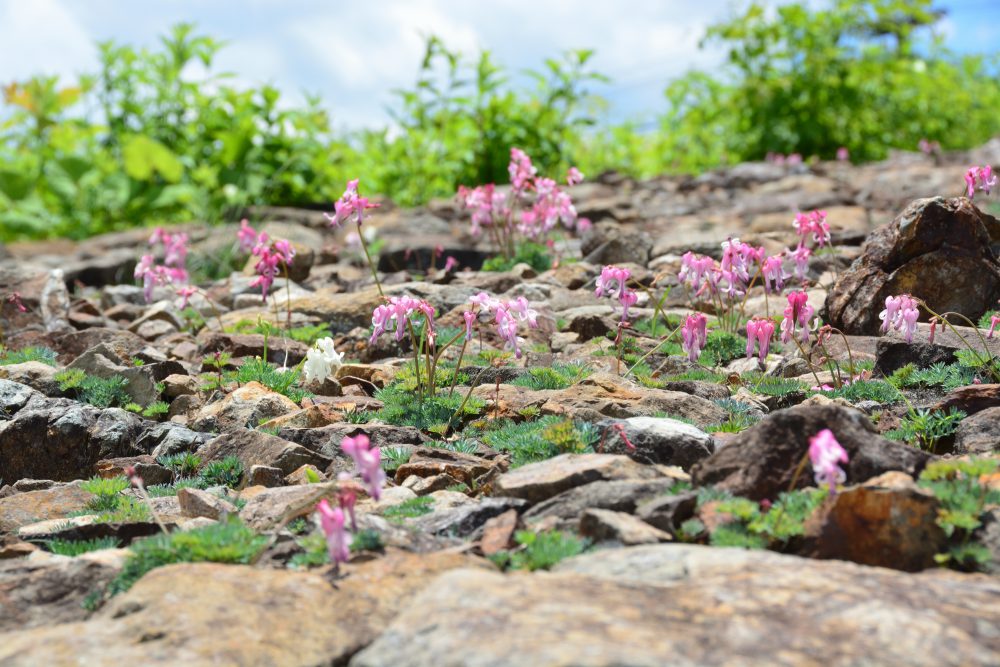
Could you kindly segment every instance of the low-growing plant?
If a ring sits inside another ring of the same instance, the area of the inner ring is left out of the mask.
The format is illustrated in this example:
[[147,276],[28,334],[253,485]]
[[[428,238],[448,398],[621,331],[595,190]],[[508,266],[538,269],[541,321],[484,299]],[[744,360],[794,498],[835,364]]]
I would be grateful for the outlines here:
[[821,390],[823,394],[832,398],[841,397],[853,402],[866,401],[872,401],[882,404],[891,404],[901,400],[901,395],[898,389],[888,382],[881,380],[857,380],[835,389],[827,390]]
[[550,458],[557,455],[570,452],[577,453],[591,451],[600,438],[598,431],[591,424],[577,423],[561,417],[550,415],[534,421],[521,423],[503,422],[494,430],[486,432],[482,438],[487,445],[500,451],[511,453],[511,467],[516,467]]
[[884,434],[887,438],[901,440],[933,453],[941,440],[951,437],[956,432],[958,425],[967,415],[964,411],[953,409],[942,411],[910,407],[902,419],[899,427]]
[[113,376],[109,378],[100,378],[89,375],[79,369],[67,369],[56,373],[53,377],[58,382],[60,391],[73,393],[78,400],[100,408],[119,407],[123,408],[133,402],[127,391],[128,380],[121,376]]
[[940,388],[946,391],[973,383],[977,377],[975,370],[959,363],[946,364],[942,362],[938,362],[922,370],[912,364],[908,364],[898,369],[890,376],[889,381],[893,386],[913,388]]
[[536,390],[553,390],[564,389],[569,387],[590,375],[591,371],[587,366],[577,363],[563,364],[557,363],[550,366],[529,368],[525,374],[515,379],[512,384],[516,386],[521,386]]
[[241,385],[251,382],[258,382],[272,391],[282,394],[297,403],[310,394],[304,390],[295,386],[299,379],[300,371],[298,367],[287,369],[280,369],[273,364],[259,357],[246,359],[231,378]]
[[153,569],[170,564],[186,562],[212,562],[238,564],[249,564],[267,542],[267,537],[257,535],[236,517],[231,517],[224,521],[192,530],[161,534],[134,542],[130,547],[131,553],[126,560],[122,571],[110,584],[107,591],[108,597],[127,591],[140,578]]
[[536,533],[531,531],[518,531],[515,535],[515,540],[521,548],[519,550],[501,551],[490,558],[499,566],[506,569],[532,571],[551,568],[562,560],[583,553],[587,547],[587,542],[571,534],[555,531],[545,531]]
[[368,423],[373,417],[375,413],[372,411],[354,408],[343,412],[343,419],[345,423],[354,424],[361,424]]
[[[805,521],[828,495],[828,489],[804,489],[780,493],[775,502],[765,509],[756,501],[731,495],[727,492],[709,488],[699,489],[698,500],[699,511],[710,511],[723,518],[706,537],[711,545],[759,549],[779,547],[792,538],[803,535]],[[704,539],[706,532],[705,524],[696,518],[683,523],[680,532],[683,539],[694,540]]]
[[742,381],[747,388],[754,393],[766,396],[783,397],[806,391],[806,385],[800,381],[793,378],[776,377],[755,372],[743,374]]
[[244,466],[241,460],[235,456],[228,456],[220,460],[212,461],[205,464],[198,473],[200,480],[206,487],[223,486],[234,488],[238,488],[244,472]]
[[10,350],[0,346],[0,365],[10,365],[34,361],[43,363],[50,366],[56,366],[56,353],[49,348],[42,346],[31,346],[17,350]]
[[984,478],[995,475],[1000,467],[1000,462],[995,459],[975,458],[967,460],[942,460],[929,463],[919,477],[918,484],[932,492],[941,504],[936,521],[950,540],[948,550],[936,556],[937,562],[962,570],[979,570],[991,561],[991,551],[984,545],[973,541],[973,535],[982,524],[982,516],[987,506],[1000,504],[1000,490],[984,483]]
[[423,429],[450,424],[454,427],[459,427],[466,421],[479,415],[485,406],[485,401],[474,396],[469,396],[466,400],[462,395],[441,393],[433,396],[425,396],[423,401],[416,401],[413,394],[394,384],[377,391],[374,396],[383,403],[383,407],[376,412],[374,416],[387,423],[397,425],[408,425]]
[[192,477],[197,474],[198,469],[202,462],[201,457],[192,452],[184,452],[176,454],[158,457],[157,462],[168,469],[173,473],[175,480]]
[[528,241],[516,244],[514,255],[506,259],[502,254],[485,260],[482,265],[482,271],[492,271],[503,272],[510,271],[516,264],[525,263],[532,267],[535,271],[540,273],[549,270],[552,266],[552,255],[551,250],[542,244]]
[[52,539],[44,541],[44,546],[46,550],[54,554],[65,556],[74,557],[86,553],[99,550],[116,548],[120,545],[120,541],[114,537],[102,537],[84,540]]
[[383,517],[393,523],[400,523],[409,518],[414,518],[433,512],[434,499],[429,496],[419,496],[421,497],[412,498],[387,508],[382,513]]
[[393,473],[401,466],[408,462],[412,454],[412,450],[400,447],[385,447],[380,450],[382,457],[382,468],[388,473]]
[[120,500],[124,497],[120,495],[122,491],[129,487],[129,482],[124,476],[108,478],[94,477],[82,483],[81,490],[94,494],[93,498],[89,499],[86,504],[86,509],[92,513],[109,512],[118,509]]

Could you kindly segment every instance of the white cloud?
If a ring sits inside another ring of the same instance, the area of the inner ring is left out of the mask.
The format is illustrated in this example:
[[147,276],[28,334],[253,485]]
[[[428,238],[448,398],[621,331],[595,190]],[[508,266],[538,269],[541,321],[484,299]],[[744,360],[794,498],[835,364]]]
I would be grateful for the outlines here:
[[72,78],[75,74],[92,69],[96,63],[96,48],[91,38],[69,9],[57,0],[0,0],[0,47],[3,51],[3,64],[0,68],[0,80],[5,82],[27,78],[36,74],[58,75],[64,78]]

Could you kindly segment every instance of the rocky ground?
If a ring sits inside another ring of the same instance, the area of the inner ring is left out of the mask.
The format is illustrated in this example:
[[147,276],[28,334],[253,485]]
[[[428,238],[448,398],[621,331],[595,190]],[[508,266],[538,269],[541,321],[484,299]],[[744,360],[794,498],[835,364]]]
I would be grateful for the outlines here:
[[[1000,139],[970,153],[931,157],[909,153],[867,166],[746,164],[692,178],[664,177],[639,183],[611,174],[569,189],[578,210],[595,224],[579,238],[557,242],[558,267],[542,271],[521,263],[504,272],[479,270],[495,249],[468,234],[468,215],[452,201],[404,211],[386,202],[367,219],[386,296],[422,298],[436,309],[439,341],[460,333],[469,298],[483,291],[501,299],[527,298],[540,326],[522,329],[524,356],[515,358],[491,329],[442,354],[440,398],[421,411],[409,342],[387,334],[370,343],[372,311],[383,302],[359,250],[318,211],[274,208],[254,211],[271,237],[289,239],[297,250],[289,282],[279,277],[267,304],[252,284],[254,261],[236,250],[237,225],[189,228],[188,268],[199,289],[184,308],[174,289],[157,285],[148,304],[132,273],[147,246],[148,230],[0,248],[3,353],[0,357],[0,665],[128,664],[397,665],[1000,665],[1000,370],[1000,341],[985,337],[1000,294],[998,195],[964,198],[962,175],[970,164],[1000,164]],[[745,357],[746,340],[710,318],[706,350],[694,364],[669,335],[695,307],[713,316],[725,315],[676,284],[685,251],[721,258],[721,242],[736,236],[773,254],[795,247],[794,213],[825,208],[834,245],[811,256],[805,281],[769,296],[753,285],[743,304],[744,313],[780,318],[788,291],[802,288],[815,312],[845,335],[773,346],[764,361]],[[379,447],[388,482],[376,500],[359,488],[349,561],[335,568],[313,517],[318,500],[339,503],[356,465],[340,445],[360,433]],[[955,325],[930,324],[925,310],[912,341],[878,330],[886,298],[903,292],[920,297]],[[809,464],[810,439],[830,428],[848,455],[836,492],[817,484]],[[615,301],[594,297],[595,282],[605,264],[629,268],[639,298],[623,331]],[[297,372],[315,339],[329,335],[345,359],[329,379],[308,381]]]

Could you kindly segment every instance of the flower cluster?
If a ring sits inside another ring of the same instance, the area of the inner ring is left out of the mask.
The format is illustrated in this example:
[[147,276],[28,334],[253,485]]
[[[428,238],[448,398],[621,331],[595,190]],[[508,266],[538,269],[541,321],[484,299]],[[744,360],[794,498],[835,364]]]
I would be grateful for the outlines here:
[[143,255],[135,268],[134,277],[143,281],[145,300],[149,303],[152,298],[152,291],[155,285],[178,284],[182,285],[188,282],[188,274],[185,267],[187,252],[188,235],[184,233],[170,234],[161,228],[156,228],[149,240],[149,245],[155,247],[158,243],[162,243],[164,250],[164,259],[162,264],[158,264],[152,253]]
[[323,213],[331,226],[338,227],[353,215],[359,227],[362,223],[364,210],[375,208],[380,204],[371,203],[368,198],[360,196],[358,190],[359,179],[355,179],[348,182],[345,192],[334,204],[335,211],[333,215]]
[[15,307],[18,311],[22,313],[27,312],[27,309],[23,303],[21,294],[16,291],[9,294],[6,300]]
[[827,212],[823,210],[815,210],[808,213],[797,213],[794,220],[793,224],[800,238],[799,247],[804,247],[808,236],[811,233],[816,244],[821,248],[830,243],[830,225],[826,222]]
[[[405,327],[411,315],[415,313],[423,314],[428,324],[427,333],[429,339],[433,340],[435,334],[434,327],[434,308],[428,302],[409,296],[394,296],[389,298],[387,303],[379,305],[374,309],[372,317],[373,331],[368,343],[373,344],[378,337],[390,328],[391,323],[395,323],[395,341],[401,341],[405,334]],[[419,321],[414,321],[414,325],[419,326]]]
[[628,320],[628,309],[637,303],[638,295],[635,290],[627,288],[627,282],[631,275],[630,270],[606,264],[602,270],[601,274],[596,283],[595,296],[599,297],[606,296],[617,299],[622,306],[621,324],[625,325]]
[[[508,195],[499,192],[494,184],[487,184],[470,189],[462,185],[457,192],[462,207],[471,212],[472,234],[477,237],[484,228],[489,228],[503,248],[512,242],[511,236],[515,230],[530,240],[537,240],[551,231],[559,224],[570,230],[583,231],[590,225],[589,220],[579,217],[570,197],[554,179],[538,176],[529,156],[520,149],[512,148],[508,171],[512,187]],[[568,172],[566,179],[567,185],[576,185],[583,181],[583,174],[573,166]]]
[[275,279],[278,275],[279,266],[283,264],[286,268],[291,265],[296,252],[289,241],[278,238],[272,242],[268,234],[263,231],[258,233],[243,219],[237,235],[240,248],[243,252],[249,252],[258,258],[254,268],[257,275],[251,283],[251,287],[261,287],[263,298],[266,302],[267,295]]
[[702,313],[694,313],[687,316],[684,324],[681,329],[682,343],[683,350],[688,353],[688,357],[691,362],[696,362],[706,342],[707,332],[707,317]]
[[505,341],[505,349],[513,350],[517,359],[523,355],[519,346],[524,340],[518,336],[519,322],[526,322],[531,328],[537,328],[537,312],[531,308],[529,303],[524,296],[520,296],[515,299],[506,301],[494,298],[484,292],[482,292],[470,298],[471,307],[463,313],[466,326],[466,340],[470,340],[472,336],[472,327],[480,316],[492,316],[498,336]]
[[344,354],[335,352],[333,338],[325,337],[316,341],[315,345],[309,349],[303,367],[303,371],[306,381],[310,382],[314,380],[321,383],[341,366]]
[[835,491],[837,485],[845,481],[846,475],[839,464],[848,462],[848,454],[829,429],[823,429],[811,438],[808,452],[814,472],[816,483],[820,485],[828,484],[831,492]]
[[352,541],[352,537],[345,528],[345,516],[341,507],[332,508],[325,498],[316,505],[317,522],[326,539],[328,553],[330,561],[336,564],[348,561],[350,556],[349,548]]
[[844,146],[842,146],[837,149],[836,154],[836,160],[842,162],[850,161],[850,154],[848,148]]
[[972,199],[977,188],[989,195],[992,188],[996,186],[998,182],[998,177],[994,174],[990,165],[980,167],[972,167],[967,170],[964,177],[966,185],[966,196],[970,199]]
[[883,333],[888,332],[890,328],[904,333],[906,342],[910,343],[916,330],[919,313],[917,300],[907,294],[886,297],[886,307],[878,316],[883,322],[880,328]]
[[918,143],[918,149],[926,155],[931,155],[940,153],[941,148],[939,142],[935,141],[930,141],[923,137]]
[[360,476],[365,490],[371,498],[377,501],[381,496],[382,488],[386,480],[386,476],[381,466],[380,453],[378,447],[372,447],[368,436],[362,433],[354,437],[345,437],[341,442],[341,450],[351,458],[355,464],[355,472]]
[[806,293],[802,291],[795,291],[787,294],[787,305],[783,312],[784,318],[781,324],[781,341],[786,344],[792,339],[797,329],[799,329],[802,342],[808,342],[810,333],[810,321],[815,311],[813,307],[808,304],[808,298]]
[[780,153],[768,152],[765,157],[765,161],[780,166],[794,166],[802,164],[803,159],[800,153],[793,153],[786,156]]
[[775,331],[775,326],[773,321],[769,319],[755,317],[748,320],[746,327],[746,332],[748,341],[746,351],[747,359],[752,357],[756,345],[759,355],[759,359],[762,363],[768,355],[770,343]]

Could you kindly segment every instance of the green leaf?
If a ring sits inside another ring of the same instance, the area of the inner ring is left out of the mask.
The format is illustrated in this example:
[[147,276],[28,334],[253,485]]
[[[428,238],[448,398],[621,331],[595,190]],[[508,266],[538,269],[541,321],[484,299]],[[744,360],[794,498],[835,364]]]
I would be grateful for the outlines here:
[[151,180],[154,172],[159,174],[166,181],[172,183],[179,181],[183,174],[183,165],[176,155],[168,148],[157,140],[142,135],[134,135],[125,139],[122,152],[125,172],[131,177],[137,180],[146,181]]
[[32,175],[23,171],[6,169],[0,169],[0,191],[6,196],[13,201],[18,201],[27,197],[32,190],[33,179]]

